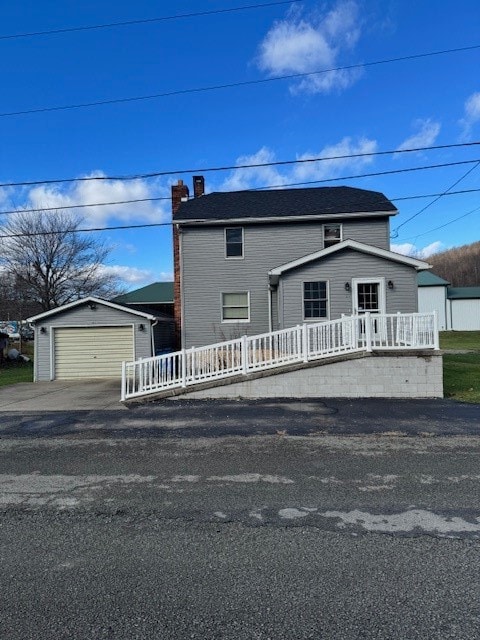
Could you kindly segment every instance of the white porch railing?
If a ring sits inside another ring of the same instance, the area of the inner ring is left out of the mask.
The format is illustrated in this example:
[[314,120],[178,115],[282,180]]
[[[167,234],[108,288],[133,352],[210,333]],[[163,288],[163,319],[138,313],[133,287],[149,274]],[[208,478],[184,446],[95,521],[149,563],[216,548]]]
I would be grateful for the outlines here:
[[279,367],[286,364],[316,360],[339,354],[378,350],[439,349],[436,313],[392,314],[374,314],[366,313],[358,316],[344,316],[339,320],[317,323],[310,323],[274,332],[237,339],[197,348],[192,348],[164,355],[122,364],[122,401],[169,389],[187,387],[207,381]]

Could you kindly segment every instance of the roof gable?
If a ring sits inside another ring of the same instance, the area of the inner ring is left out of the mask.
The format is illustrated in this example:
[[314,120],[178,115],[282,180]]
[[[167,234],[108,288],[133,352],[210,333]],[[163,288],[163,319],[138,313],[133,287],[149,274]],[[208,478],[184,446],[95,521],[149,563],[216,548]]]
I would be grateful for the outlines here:
[[102,305],[150,320],[155,320],[155,316],[150,314],[138,311],[134,309],[98,298],[90,296],[61,306],[29,318],[27,320],[32,323],[66,311],[81,305],[88,304]]
[[327,187],[226,192],[216,192],[198,197],[182,203],[174,216],[174,221],[195,221],[248,220],[254,222],[276,218],[291,220],[300,217],[314,217],[351,216],[394,215],[398,212],[396,208],[384,194],[379,192],[343,186]]
[[418,270],[431,268],[429,264],[423,261],[390,251],[369,245],[353,240],[348,239],[344,241],[298,259],[287,263],[269,271],[269,275],[274,276],[279,276],[285,272],[299,267],[313,261],[322,259],[345,249],[350,249],[379,257],[413,267]]
[[418,286],[422,287],[433,286],[448,286],[450,283],[442,278],[431,272],[426,271],[422,271],[418,273],[417,278]]

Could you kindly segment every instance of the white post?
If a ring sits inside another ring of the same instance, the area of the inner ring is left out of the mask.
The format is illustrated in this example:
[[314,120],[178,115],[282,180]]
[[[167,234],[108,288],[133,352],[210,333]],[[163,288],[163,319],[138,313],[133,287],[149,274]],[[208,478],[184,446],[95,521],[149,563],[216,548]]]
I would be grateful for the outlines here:
[[371,316],[370,312],[366,312],[365,315],[365,333],[366,351],[371,353],[372,349],[372,337]]
[[248,359],[247,340],[247,336],[243,334],[241,341],[241,358],[243,374],[246,375],[248,372]]
[[185,388],[186,386],[186,349],[182,349],[181,352],[181,377],[182,387]]
[[433,321],[434,343],[434,347],[435,351],[440,349],[439,342],[439,334],[438,319],[438,315],[436,310],[434,310],[433,315]]
[[191,374],[192,380],[195,380],[196,376],[195,375],[195,348],[196,347],[192,346],[190,352],[191,350]]
[[308,363],[308,325],[304,323],[302,329],[302,341],[303,361]]
[[126,397],[126,362],[122,360],[122,372],[121,393],[121,401],[124,402]]
[[139,389],[140,391],[144,391],[144,375],[143,358],[140,358],[138,362],[139,370]]

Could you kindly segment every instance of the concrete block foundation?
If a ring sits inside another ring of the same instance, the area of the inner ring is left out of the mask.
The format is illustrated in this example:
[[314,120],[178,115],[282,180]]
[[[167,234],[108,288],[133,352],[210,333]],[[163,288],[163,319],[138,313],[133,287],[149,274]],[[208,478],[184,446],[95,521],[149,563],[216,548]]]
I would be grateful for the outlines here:
[[384,352],[369,354],[364,357],[344,359],[334,362],[319,361],[294,370],[270,371],[244,378],[239,381],[225,381],[220,385],[189,391],[188,398],[196,399],[219,398],[288,398],[337,397],[360,398],[374,397],[385,398],[443,398],[443,372],[441,352],[403,353],[392,353]]

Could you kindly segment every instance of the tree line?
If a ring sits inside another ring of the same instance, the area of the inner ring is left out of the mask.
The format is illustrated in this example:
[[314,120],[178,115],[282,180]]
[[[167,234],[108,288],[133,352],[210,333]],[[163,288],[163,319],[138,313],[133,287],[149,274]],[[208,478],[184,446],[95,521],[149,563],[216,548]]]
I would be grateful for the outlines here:
[[465,245],[447,250],[433,255],[428,258],[428,262],[433,265],[432,271],[449,282],[454,287],[480,286],[480,240],[471,244]]

